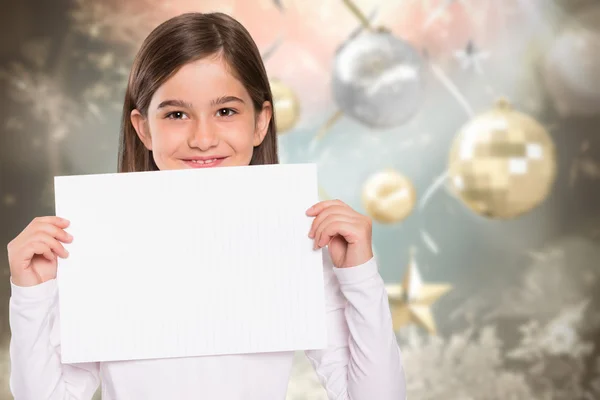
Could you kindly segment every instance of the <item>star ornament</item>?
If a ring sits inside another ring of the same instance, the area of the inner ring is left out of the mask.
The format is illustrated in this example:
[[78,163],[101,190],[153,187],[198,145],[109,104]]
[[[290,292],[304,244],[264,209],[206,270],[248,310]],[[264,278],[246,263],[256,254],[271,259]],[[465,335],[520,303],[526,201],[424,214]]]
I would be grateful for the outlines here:
[[387,291],[392,313],[393,325],[394,331],[398,331],[401,327],[414,323],[426,330],[429,334],[433,335],[437,334],[437,330],[431,307],[438,299],[452,289],[452,286],[448,284],[429,284],[422,281],[414,256],[414,250],[412,250],[409,264],[403,280],[400,284],[386,286]]
[[483,75],[483,61],[487,60],[490,56],[490,52],[484,51],[476,47],[473,41],[469,41],[464,49],[459,51],[455,52],[455,56],[460,63],[462,70],[474,69],[479,75]]

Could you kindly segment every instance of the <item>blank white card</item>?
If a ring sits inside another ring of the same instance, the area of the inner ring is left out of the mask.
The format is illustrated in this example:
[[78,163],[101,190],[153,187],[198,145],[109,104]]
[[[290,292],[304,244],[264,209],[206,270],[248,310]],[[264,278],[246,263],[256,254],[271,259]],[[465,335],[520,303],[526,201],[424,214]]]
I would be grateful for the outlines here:
[[68,230],[75,238],[65,246],[71,255],[59,261],[58,280],[62,359],[64,363],[161,358],[319,349],[326,346],[326,331],[322,252],[314,249],[308,234],[313,219],[304,212],[318,201],[317,171],[315,164],[297,164],[94,175],[55,177],[56,215],[72,221]]

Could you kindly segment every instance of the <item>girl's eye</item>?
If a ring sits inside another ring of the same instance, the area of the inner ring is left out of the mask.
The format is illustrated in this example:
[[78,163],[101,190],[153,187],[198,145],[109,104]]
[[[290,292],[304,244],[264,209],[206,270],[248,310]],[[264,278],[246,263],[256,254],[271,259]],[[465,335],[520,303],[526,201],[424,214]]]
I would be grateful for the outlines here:
[[167,114],[166,118],[171,119],[186,119],[187,117],[185,113],[179,111],[175,111],[168,114]]
[[217,115],[221,117],[228,117],[232,116],[237,113],[236,112],[235,110],[228,108],[223,108],[219,110],[218,109]]

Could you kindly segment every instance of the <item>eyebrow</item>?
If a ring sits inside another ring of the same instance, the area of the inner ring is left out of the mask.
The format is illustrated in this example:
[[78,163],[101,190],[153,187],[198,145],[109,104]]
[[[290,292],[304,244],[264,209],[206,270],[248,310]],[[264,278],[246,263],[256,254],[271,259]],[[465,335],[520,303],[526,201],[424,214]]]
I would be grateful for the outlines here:
[[222,96],[211,101],[211,105],[220,105],[231,102],[238,102],[244,104],[243,100],[235,96]]
[[[192,109],[193,107],[192,103],[177,99],[166,100],[161,102],[156,108],[159,109],[169,107],[178,107]],[[245,103],[242,99],[235,96],[223,96],[218,98],[211,100],[211,104],[212,106],[225,104],[231,102],[238,102],[243,104]]]
[[157,109],[159,109],[171,106],[172,107],[179,107],[191,109],[193,107],[191,103],[176,99],[172,99],[170,100],[166,100],[162,102],[158,105]]

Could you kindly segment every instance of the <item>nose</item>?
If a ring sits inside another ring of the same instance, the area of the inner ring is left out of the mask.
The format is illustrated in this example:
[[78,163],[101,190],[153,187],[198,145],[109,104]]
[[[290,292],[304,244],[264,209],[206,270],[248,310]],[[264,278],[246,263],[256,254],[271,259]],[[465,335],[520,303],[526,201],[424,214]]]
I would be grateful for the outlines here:
[[213,147],[217,147],[219,140],[215,127],[211,125],[210,121],[204,120],[200,120],[196,125],[191,133],[188,143],[190,147],[199,149],[203,151],[206,151]]

